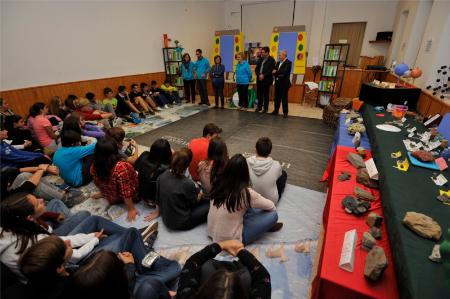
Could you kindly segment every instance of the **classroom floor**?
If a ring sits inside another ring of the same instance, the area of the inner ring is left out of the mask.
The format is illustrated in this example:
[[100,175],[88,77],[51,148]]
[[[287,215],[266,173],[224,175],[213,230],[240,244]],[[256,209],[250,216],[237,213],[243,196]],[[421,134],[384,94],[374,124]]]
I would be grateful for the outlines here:
[[191,139],[201,136],[203,127],[206,123],[213,122],[223,129],[222,137],[226,141],[230,155],[237,153],[248,155],[253,154],[256,141],[259,137],[265,136],[270,137],[273,143],[272,157],[281,163],[288,173],[288,183],[317,191],[325,191],[325,185],[319,182],[327,163],[334,132],[324,124],[322,120],[310,118],[289,116],[286,120],[281,116],[275,116],[251,112],[238,111],[234,109],[207,109],[196,114],[165,125],[156,129],[138,136],[134,137],[138,144],[149,147],[157,138],[167,138],[174,149],[186,146]]

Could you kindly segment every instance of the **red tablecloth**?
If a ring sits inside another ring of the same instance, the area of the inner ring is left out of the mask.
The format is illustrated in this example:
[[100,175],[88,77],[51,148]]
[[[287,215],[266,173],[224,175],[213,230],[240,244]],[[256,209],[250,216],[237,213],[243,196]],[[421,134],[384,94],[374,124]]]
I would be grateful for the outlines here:
[[[364,278],[364,263],[368,252],[361,248],[362,234],[370,228],[365,222],[366,214],[359,217],[345,212],[341,204],[342,199],[347,195],[352,195],[355,185],[372,192],[376,199],[372,204],[371,210],[383,216],[379,192],[356,183],[356,175],[357,171],[346,159],[348,152],[356,152],[353,148],[338,145],[327,168],[329,187],[326,204],[323,214],[324,237],[317,275],[313,282],[312,293],[312,298],[331,298],[335,299],[342,298],[348,299],[357,298],[383,298],[394,299],[398,298],[398,291],[391,251],[385,225],[381,225],[382,239],[377,241],[377,245],[384,248],[388,261],[388,266],[380,280],[376,282],[372,282]],[[345,232],[352,229],[357,229],[358,239],[355,252],[354,271],[348,272],[338,267]],[[352,175],[351,180],[340,182],[337,177],[344,170]],[[369,151],[367,159],[372,156]]]

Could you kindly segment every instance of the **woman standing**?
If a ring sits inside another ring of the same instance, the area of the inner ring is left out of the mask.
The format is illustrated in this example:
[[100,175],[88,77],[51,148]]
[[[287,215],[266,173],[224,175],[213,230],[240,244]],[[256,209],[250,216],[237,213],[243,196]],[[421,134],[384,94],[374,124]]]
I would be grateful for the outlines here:
[[225,167],[223,173],[217,181],[213,184],[211,194],[211,202],[207,221],[208,225],[208,235],[216,242],[233,239],[241,241],[246,245],[258,239],[266,232],[271,231],[271,232],[281,230],[282,223],[277,223],[278,217],[274,203],[270,200],[264,197],[249,187],[250,183],[249,171],[245,157],[240,154],[236,154],[230,160]]
[[190,102],[195,103],[195,81],[193,71],[194,67],[194,63],[191,60],[191,56],[187,53],[186,52],[183,56],[182,61],[181,70],[184,86],[186,103]]
[[220,55],[216,55],[214,58],[214,64],[211,70],[210,75],[211,73],[212,85],[214,90],[215,96],[215,108],[216,110],[219,106],[219,96],[221,100],[221,104],[220,108],[223,109],[224,107],[224,95],[223,91],[224,87],[224,76],[225,68],[223,64],[222,65],[222,60]]
[[248,88],[249,84],[252,80],[252,75],[249,63],[245,59],[244,54],[241,52],[237,54],[236,58],[238,62],[236,68],[235,78],[237,85],[237,89],[239,97],[239,110],[247,110],[248,106]]
[[44,149],[44,153],[48,155],[52,155],[56,151],[57,147],[56,141],[58,137],[53,130],[52,124],[46,116],[48,113],[48,106],[42,102],[34,103],[30,109],[30,113],[29,122],[36,139],[39,143]]

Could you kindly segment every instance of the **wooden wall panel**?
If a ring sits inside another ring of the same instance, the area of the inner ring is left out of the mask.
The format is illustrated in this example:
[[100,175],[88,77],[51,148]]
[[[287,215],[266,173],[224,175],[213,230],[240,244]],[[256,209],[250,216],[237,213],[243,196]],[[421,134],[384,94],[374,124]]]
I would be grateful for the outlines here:
[[28,114],[29,107],[34,103],[40,101],[48,103],[52,96],[60,96],[63,100],[70,94],[74,94],[80,97],[84,97],[87,92],[94,92],[98,98],[103,98],[103,90],[105,87],[109,87],[116,91],[119,85],[124,85],[129,88],[131,84],[145,82],[150,83],[151,80],[155,80],[160,83],[165,79],[165,75],[162,71],[158,73],[153,73],[125,76],[81,81],[55,84],[5,91],[0,91],[0,96],[8,101],[12,109],[17,113],[24,116]]

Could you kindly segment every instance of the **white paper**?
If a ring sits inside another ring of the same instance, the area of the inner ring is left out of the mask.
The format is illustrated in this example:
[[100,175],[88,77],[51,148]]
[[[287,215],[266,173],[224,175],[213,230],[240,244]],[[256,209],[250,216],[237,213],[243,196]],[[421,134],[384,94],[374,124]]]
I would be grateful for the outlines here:
[[430,124],[439,117],[440,117],[440,114],[437,114],[435,115],[429,119],[423,124],[426,126],[428,126]]
[[345,234],[339,263],[339,267],[349,272],[353,272],[354,265],[355,249],[358,237],[357,238],[357,233],[356,229],[352,229],[354,230],[347,231]]
[[379,178],[379,174],[376,166],[374,162],[373,158],[371,158],[365,161],[366,168],[368,172],[370,178],[376,180],[380,179]]
[[441,174],[437,176],[435,180],[432,176],[431,178],[437,186],[442,186],[448,182],[448,180],[443,176],[445,175]]

